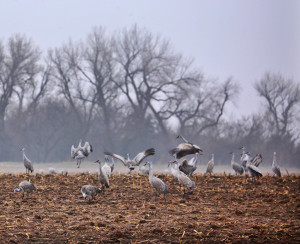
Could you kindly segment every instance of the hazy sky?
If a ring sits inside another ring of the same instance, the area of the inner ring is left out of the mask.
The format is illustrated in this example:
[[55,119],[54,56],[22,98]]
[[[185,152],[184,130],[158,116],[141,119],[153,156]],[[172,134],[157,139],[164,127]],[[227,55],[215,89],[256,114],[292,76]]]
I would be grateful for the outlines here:
[[139,27],[144,27],[155,34],[160,34],[171,41],[175,51],[181,52],[185,56],[194,58],[196,66],[200,68],[208,78],[217,78],[222,81],[231,76],[238,81],[243,89],[239,98],[236,102],[238,107],[234,109],[231,105],[226,114],[237,116],[249,114],[259,109],[260,102],[252,86],[253,82],[259,80],[266,71],[277,72],[300,83],[300,0],[223,0],[217,1],[185,0],[109,0],[105,1],[93,0],[0,0],[0,40],[6,40],[14,33],[24,33],[45,51],[49,48],[59,46],[70,38],[74,40],[84,39],[93,27],[102,25],[108,31],[113,32],[132,25],[136,23]]

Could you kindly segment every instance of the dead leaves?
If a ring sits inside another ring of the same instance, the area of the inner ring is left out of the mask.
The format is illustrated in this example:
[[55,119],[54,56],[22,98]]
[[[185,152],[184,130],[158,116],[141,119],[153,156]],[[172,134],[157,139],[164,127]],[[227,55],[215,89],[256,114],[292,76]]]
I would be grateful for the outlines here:
[[111,179],[111,187],[104,194],[100,194],[91,204],[87,204],[82,197],[80,190],[81,186],[85,184],[99,185],[97,175],[71,175],[67,177],[56,175],[48,175],[30,176],[30,181],[34,182],[38,189],[23,203],[19,195],[13,194],[12,189],[26,176],[22,175],[8,175],[2,174],[0,180],[4,187],[0,199],[3,207],[0,211],[0,234],[6,242],[42,241],[47,239],[53,242],[118,242],[196,242],[200,240],[210,242],[224,242],[262,241],[275,242],[279,240],[287,242],[294,239],[299,232],[300,206],[300,177],[291,175],[284,177],[280,180],[274,177],[268,176],[261,178],[259,184],[253,184],[249,181],[244,184],[244,178],[232,176],[205,177],[198,175],[191,177],[196,182],[196,187],[188,199],[182,199],[182,192],[171,176],[160,176],[169,187],[170,192],[165,203],[161,198],[154,202],[153,192],[149,185],[147,177],[134,175],[113,175]]

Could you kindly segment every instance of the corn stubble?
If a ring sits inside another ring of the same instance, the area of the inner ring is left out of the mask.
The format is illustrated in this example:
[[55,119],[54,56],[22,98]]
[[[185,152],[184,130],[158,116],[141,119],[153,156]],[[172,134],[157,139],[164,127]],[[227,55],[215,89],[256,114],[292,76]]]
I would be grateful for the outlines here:
[[[67,176],[55,175],[29,175],[21,174],[15,175],[1,174],[0,179],[2,186],[0,218],[0,231],[1,241],[22,243],[37,242],[63,243],[92,242],[177,242],[187,243],[203,241],[230,242],[279,242],[300,243],[300,177],[291,174],[280,179],[270,176],[265,176],[255,183],[248,180],[245,184],[243,176],[220,175],[216,177],[209,177],[201,175],[191,176],[196,183],[196,187],[188,198],[182,198],[182,192],[177,183],[171,176],[158,175],[168,185],[170,193],[165,202],[161,194],[155,202],[155,196],[146,176],[132,175],[132,176],[116,174],[110,178],[111,187],[104,192],[97,195],[95,200],[90,203],[82,198],[80,190],[82,185],[91,184],[100,187],[97,175],[71,175]],[[35,184],[37,191],[31,194],[28,199],[21,199],[20,194],[14,194],[13,190],[21,180],[28,180]]]

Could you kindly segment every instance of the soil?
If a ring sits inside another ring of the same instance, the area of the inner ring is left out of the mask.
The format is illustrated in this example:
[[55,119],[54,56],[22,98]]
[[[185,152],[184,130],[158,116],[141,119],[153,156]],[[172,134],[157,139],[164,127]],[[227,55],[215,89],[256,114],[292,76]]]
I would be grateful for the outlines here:
[[[66,176],[55,175],[0,174],[1,187],[0,202],[0,243],[7,243],[114,243],[118,242],[127,243],[137,242],[154,243],[162,242],[175,243],[218,242],[248,243],[258,242],[281,243],[300,243],[300,175],[291,175],[278,178],[266,176],[254,183],[249,179],[245,182],[242,176],[219,175],[211,176],[196,175],[192,177],[197,186],[191,194],[183,197],[183,189],[179,188],[177,181],[172,176],[158,175],[169,187],[169,193],[165,201],[162,194],[156,200],[153,190],[149,184],[147,176],[114,174],[110,179],[110,188],[103,193],[97,195],[95,200],[90,203],[82,197],[80,189],[82,185],[89,184],[100,186],[98,179],[96,174],[85,175],[79,174]],[[33,182],[38,190],[22,199],[21,192],[13,192],[20,182],[26,180]]]

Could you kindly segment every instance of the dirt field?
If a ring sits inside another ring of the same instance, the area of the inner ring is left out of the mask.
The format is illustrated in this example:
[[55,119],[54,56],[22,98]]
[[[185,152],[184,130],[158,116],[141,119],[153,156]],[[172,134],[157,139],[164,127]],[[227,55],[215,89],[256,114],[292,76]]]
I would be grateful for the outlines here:
[[[0,174],[1,189],[0,202],[1,206],[0,215],[0,243],[27,243],[31,242],[64,243],[75,243],[156,242],[192,243],[201,241],[228,242],[267,242],[300,243],[300,176],[286,176],[281,179],[268,176],[263,177],[259,182],[253,184],[250,179],[245,184],[243,177],[226,176],[208,177],[202,175],[192,176],[196,184],[196,188],[189,199],[184,199],[176,181],[170,176],[158,176],[168,184],[170,193],[165,203],[162,196],[155,201],[153,192],[149,185],[147,176],[113,175],[111,179],[111,187],[103,194],[98,195],[95,200],[90,204],[82,198],[80,187],[85,184],[99,185],[96,174],[63,176],[59,175],[48,175]],[[22,180],[28,180],[34,183],[38,190],[22,201],[20,192],[12,193]]]

